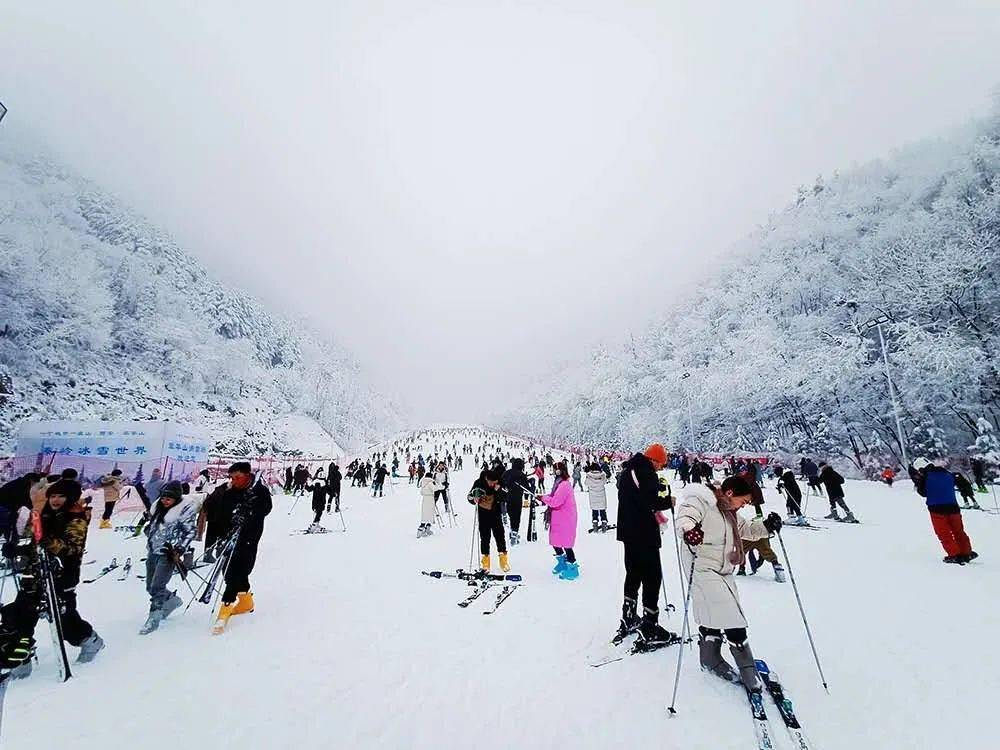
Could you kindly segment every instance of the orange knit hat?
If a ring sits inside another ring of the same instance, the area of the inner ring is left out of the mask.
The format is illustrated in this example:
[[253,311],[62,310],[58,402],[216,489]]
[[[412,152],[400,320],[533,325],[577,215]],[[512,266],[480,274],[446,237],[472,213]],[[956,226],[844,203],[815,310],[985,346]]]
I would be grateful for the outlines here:
[[644,455],[652,461],[664,465],[667,463],[667,454],[665,448],[659,443],[652,444],[645,450]]

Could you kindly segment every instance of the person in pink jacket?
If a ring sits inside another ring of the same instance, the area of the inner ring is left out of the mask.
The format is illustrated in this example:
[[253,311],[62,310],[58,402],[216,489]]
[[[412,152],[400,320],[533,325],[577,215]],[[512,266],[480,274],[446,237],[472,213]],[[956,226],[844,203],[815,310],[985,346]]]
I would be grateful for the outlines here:
[[569,472],[565,462],[561,461],[554,465],[555,480],[551,492],[547,495],[539,495],[538,499],[548,507],[551,517],[549,529],[549,543],[553,546],[557,559],[557,564],[553,570],[562,580],[575,580],[579,575],[578,564],[573,549],[575,542],[577,526],[577,512],[574,494]]

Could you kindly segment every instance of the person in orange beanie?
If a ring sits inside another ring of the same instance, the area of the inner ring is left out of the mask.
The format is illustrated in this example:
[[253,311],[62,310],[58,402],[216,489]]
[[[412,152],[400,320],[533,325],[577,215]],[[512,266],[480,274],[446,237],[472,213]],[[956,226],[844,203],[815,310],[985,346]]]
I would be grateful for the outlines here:
[[[638,632],[638,637],[650,647],[667,645],[679,641],[678,637],[658,625],[658,604],[662,579],[660,555],[661,539],[657,512],[671,509],[672,501],[669,492],[657,474],[666,465],[668,458],[663,445],[654,442],[641,454],[637,453],[624,463],[618,479],[618,500],[617,539],[624,544],[625,577],[624,586],[624,599],[621,622],[614,641],[619,642],[633,632]],[[640,620],[637,611],[640,586],[642,590],[643,613]]]

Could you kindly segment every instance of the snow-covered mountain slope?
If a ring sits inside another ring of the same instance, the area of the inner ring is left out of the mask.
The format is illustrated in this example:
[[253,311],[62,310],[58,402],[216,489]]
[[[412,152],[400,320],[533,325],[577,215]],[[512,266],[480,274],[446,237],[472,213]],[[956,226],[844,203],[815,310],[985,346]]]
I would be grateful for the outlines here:
[[628,446],[654,439],[696,450],[744,454],[752,451],[814,453],[827,458],[838,455],[854,464],[854,471],[881,468],[902,458],[876,322],[880,319],[909,455],[987,455],[988,450],[969,449],[1000,427],[1000,103],[990,114],[939,140],[915,144],[880,161],[843,171],[800,190],[795,202],[771,216],[717,268],[708,269],[700,283],[664,303],[664,316],[643,331],[625,327],[615,343],[581,358],[575,366],[557,368],[527,393],[524,405],[494,422],[519,433],[586,444]]
[[24,153],[6,136],[0,140],[0,452],[8,449],[18,422],[34,418],[166,418],[209,426],[223,452],[236,453],[279,450],[291,447],[274,427],[275,419],[295,413],[314,419],[337,443],[359,446],[397,427],[398,406],[368,386],[357,364],[340,346],[311,332],[305,323],[271,314],[255,299],[210,277],[202,266],[169,237],[97,187],[46,159]]
[[[292,537],[312,520],[306,497],[289,516],[293,499],[279,494],[267,523],[252,581],[257,611],[232,619],[225,635],[211,637],[209,608],[197,604],[176,613],[153,635],[137,636],[148,606],[141,580],[104,580],[80,587],[80,609],[107,641],[107,649],[65,685],[59,685],[44,622],[38,630],[40,662],[30,680],[13,683],[7,698],[3,747],[144,748],[210,747],[219,750],[269,748],[478,748],[482,750],[640,747],[667,750],[738,750],[755,746],[743,692],[699,671],[696,646],[685,650],[675,719],[666,716],[677,658],[677,647],[592,669],[590,660],[603,653],[619,619],[622,592],[622,547],[612,535],[588,534],[587,494],[578,492],[580,579],[568,583],[551,576],[552,554],[541,529],[538,542],[512,547],[511,562],[525,582],[492,616],[480,614],[494,603],[496,589],[465,610],[455,605],[472,591],[460,582],[422,577],[420,571],[468,568],[474,515],[464,496],[478,472],[467,458],[465,472],[451,476],[459,523],[416,540],[420,500],[415,486],[398,479],[380,501],[346,482],[343,502],[347,533]],[[964,520],[982,558],[966,567],[945,565],[921,499],[908,486],[847,482],[847,501],[863,523],[857,526],[821,522],[824,531],[784,530],[784,538],[830,687],[829,695],[820,686],[790,583],[775,583],[768,567],[738,583],[754,649],[782,676],[809,737],[822,750],[889,748],[991,748],[1000,672],[990,639],[1000,626],[997,567],[992,550],[1000,517],[967,511]],[[145,544],[98,528],[94,520],[86,556],[95,572],[112,557],[139,559]],[[668,596],[681,609],[675,550],[667,528],[661,550]],[[769,708],[779,748],[790,748],[773,707]],[[823,500],[811,498],[806,512],[815,517],[826,514]],[[770,481],[766,509],[784,511]],[[661,621],[672,631],[683,627],[679,610]],[[614,488],[609,486],[609,516],[617,516]],[[175,579],[172,585],[189,599],[187,586]],[[327,528],[342,528],[335,517],[323,519]]]

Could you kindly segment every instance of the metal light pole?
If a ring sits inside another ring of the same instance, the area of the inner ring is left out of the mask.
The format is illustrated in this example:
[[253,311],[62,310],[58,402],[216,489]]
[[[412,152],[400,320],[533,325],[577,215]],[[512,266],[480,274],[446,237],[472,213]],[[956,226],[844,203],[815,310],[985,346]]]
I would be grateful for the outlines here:
[[[686,398],[689,421],[689,432],[691,444],[691,449],[693,452],[697,452],[697,448],[695,442],[693,426],[693,419],[690,393],[686,392]],[[690,377],[690,372],[686,372],[681,375],[681,381]]]
[[883,314],[869,320],[860,327],[862,334],[874,327],[878,330],[879,338],[883,356],[883,361],[890,397],[892,402],[898,438],[901,450],[904,466],[909,465],[905,439],[904,438],[901,420],[899,403],[891,375],[882,325],[890,320],[888,316]]

